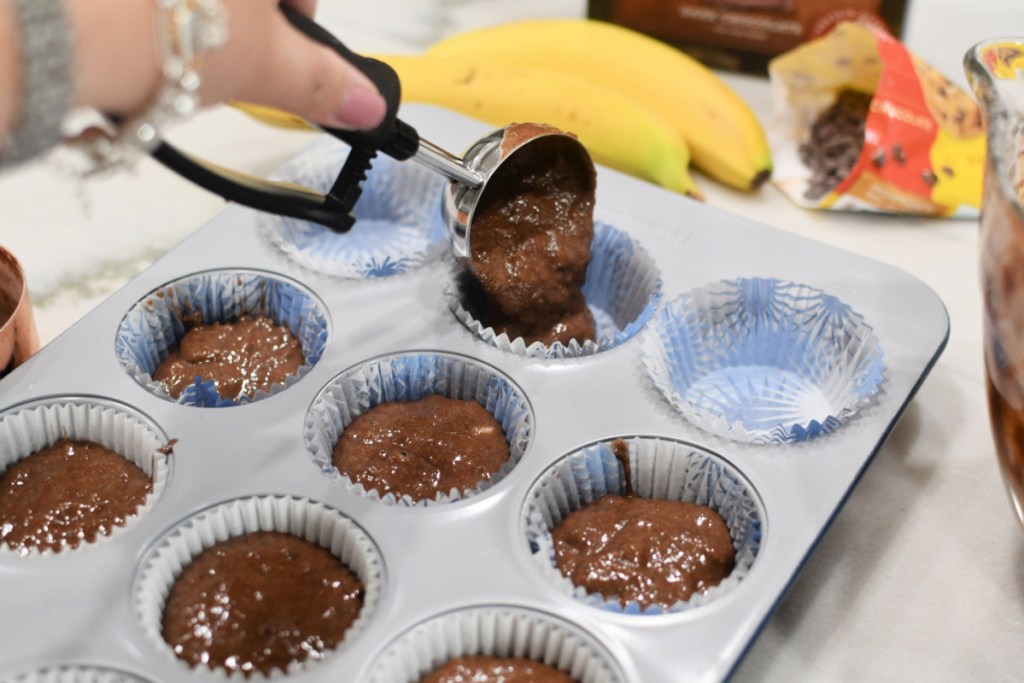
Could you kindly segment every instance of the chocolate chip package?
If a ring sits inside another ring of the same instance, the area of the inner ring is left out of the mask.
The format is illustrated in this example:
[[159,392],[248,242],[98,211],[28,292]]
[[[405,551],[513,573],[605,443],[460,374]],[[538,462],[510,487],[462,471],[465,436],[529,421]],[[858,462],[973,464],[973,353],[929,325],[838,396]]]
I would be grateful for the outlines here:
[[883,29],[846,21],[825,36],[774,59],[769,65],[777,126],[774,152],[776,161],[775,184],[799,206],[827,210],[855,210],[940,217],[976,217],[980,206],[985,157],[985,140],[980,110],[971,95],[920,59]]

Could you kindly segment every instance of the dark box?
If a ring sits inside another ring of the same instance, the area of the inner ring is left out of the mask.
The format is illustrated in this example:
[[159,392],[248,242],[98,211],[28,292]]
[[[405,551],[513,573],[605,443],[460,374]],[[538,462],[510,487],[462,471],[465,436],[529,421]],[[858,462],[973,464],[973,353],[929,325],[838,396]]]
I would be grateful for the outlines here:
[[901,37],[909,0],[589,0],[588,13],[591,18],[606,20],[640,31],[675,45],[712,68],[767,75],[767,64],[774,57],[826,33],[839,22],[853,20],[883,26],[897,38]]

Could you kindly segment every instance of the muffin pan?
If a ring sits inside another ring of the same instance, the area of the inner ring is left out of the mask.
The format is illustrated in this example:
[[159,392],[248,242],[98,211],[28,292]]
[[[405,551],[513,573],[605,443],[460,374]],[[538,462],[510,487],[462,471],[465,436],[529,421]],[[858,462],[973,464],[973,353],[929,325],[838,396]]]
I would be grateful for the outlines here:
[[[1,382],[0,415],[75,401],[112,406],[175,443],[153,504],[110,538],[69,551],[26,557],[1,552],[0,680],[77,681],[140,680],[167,683],[224,679],[226,674],[187,668],[153,634],[162,588],[182,558],[197,551],[186,540],[224,510],[242,509],[233,519],[262,528],[289,528],[312,539],[317,531],[294,525],[286,513],[326,520],[334,537],[316,536],[317,543],[353,558],[374,588],[372,607],[345,641],[321,661],[292,669],[286,680],[410,682],[452,653],[525,654],[573,672],[582,683],[720,680],[728,677],[942,351],[950,329],[944,305],[930,289],[903,271],[718,211],[600,167],[595,219],[627,237],[642,262],[644,295],[606,313],[612,318],[632,309],[637,318],[613,321],[623,334],[589,354],[539,354],[479,336],[452,310],[450,257],[416,257],[394,270],[323,273],[274,241],[282,220],[232,205]],[[662,331],[660,313],[698,289],[752,278],[797,283],[847,306],[881,352],[873,387],[841,421],[791,442],[758,443],[720,435],[675,406],[644,361]],[[655,613],[618,608],[579,594],[553,576],[542,538],[579,477],[606,489],[622,486],[602,450],[617,437],[630,443],[638,492],[720,505],[742,556],[742,572],[712,594]],[[225,275],[239,283],[255,278],[286,285],[317,319],[309,338],[315,350],[301,376],[253,402],[222,407],[182,406],[151,390],[141,361],[125,364],[125,321],[148,319],[146,299],[163,288]],[[416,506],[380,498],[350,485],[324,462],[325,439],[387,389],[366,367],[394,367],[396,357],[456,367],[477,385],[445,378],[451,392],[490,402],[514,433],[515,460],[495,481],[477,491]],[[448,149],[465,148],[488,127],[441,109],[409,106],[402,116]],[[320,141],[280,173],[316,166],[314,151]],[[225,522],[215,533],[242,533]],[[432,192],[408,195],[429,204]]]

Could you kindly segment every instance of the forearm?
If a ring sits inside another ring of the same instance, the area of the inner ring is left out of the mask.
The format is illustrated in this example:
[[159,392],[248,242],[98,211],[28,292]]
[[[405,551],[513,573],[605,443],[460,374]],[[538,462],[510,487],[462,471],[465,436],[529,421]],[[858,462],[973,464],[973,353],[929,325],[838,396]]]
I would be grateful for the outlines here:
[[156,4],[151,0],[65,0],[74,38],[74,104],[114,113],[132,113],[145,108],[157,91],[160,83],[159,62],[155,24]]
[[17,33],[13,7],[9,0],[0,0],[0,141],[12,131],[19,112],[18,103],[21,88],[20,69],[20,41]]

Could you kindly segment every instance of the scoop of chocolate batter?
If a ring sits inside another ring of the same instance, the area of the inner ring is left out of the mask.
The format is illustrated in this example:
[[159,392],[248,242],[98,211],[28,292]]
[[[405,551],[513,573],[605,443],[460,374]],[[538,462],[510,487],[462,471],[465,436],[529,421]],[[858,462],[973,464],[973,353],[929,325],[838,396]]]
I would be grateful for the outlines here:
[[453,658],[421,679],[420,683],[573,683],[573,679],[566,673],[543,663],[519,657],[502,658],[484,655],[476,655],[467,657]]
[[265,316],[244,316],[233,322],[195,325],[186,333],[178,348],[160,363],[153,375],[154,379],[164,383],[171,397],[179,398],[188,386],[194,383],[196,377],[215,382],[219,395],[225,399],[236,399],[244,395],[251,397],[259,390],[269,392],[271,386],[281,383],[295,374],[304,362],[301,345],[285,325],[277,325]]
[[92,542],[100,535],[108,535],[115,526],[123,526],[145,500],[151,490],[152,482],[146,473],[125,457],[93,442],[63,439],[12,464],[0,477],[0,540],[16,551],[74,548],[84,542]]
[[679,501],[608,494],[569,515],[551,531],[556,553],[556,565],[574,584],[608,599],[618,599],[622,605],[635,601],[643,607],[656,604],[668,607],[717,585],[731,573],[735,562],[735,553],[728,527],[715,511],[706,506]]
[[206,550],[185,567],[169,593],[163,613],[163,636],[178,657],[195,666],[199,664],[250,674],[256,671],[269,675],[274,669],[284,670],[293,662],[323,658],[323,653],[339,644],[363,606],[363,584],[356,575],[328,550],[290,534],[275,532],[256,532],[226,540]]
[[382,494],[408,495],[414,500],[434,499],[438,492],[448,494],[453,488],[462,491],[476,487],[482,481],[488,481],[510,457],[510,449],[500,423],[479,403],[432,395],[415,401],[382,403],[356,418],[343,432],[333,452],[333,462],[340,472],[369,490],[375,489]]
[[[514,338],[521,335],[529,344],[534,341],[567,343],[574,338],[579,342],[596,337],[594,321],[581,291],[591,256],[596,175],[592,161],[572,138],[550,134],[523,145],[498,166],[488,181],[478,201],[472,220],[471,241],[473,270],[490,305],[486,323]],[[532,135],[538,127],[522,123]],[[515,134],[517,128],[512,125],[506,135]]]

